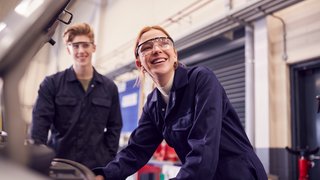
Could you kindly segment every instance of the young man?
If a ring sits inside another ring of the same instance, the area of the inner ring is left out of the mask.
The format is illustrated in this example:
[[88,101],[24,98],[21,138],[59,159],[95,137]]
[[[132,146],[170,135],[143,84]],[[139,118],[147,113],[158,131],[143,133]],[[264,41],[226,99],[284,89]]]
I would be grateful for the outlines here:
[[[119,101],[118,90],[113,81],[98,73],[92,65],[92,54],[96,51],[96,46],[94,42],[94,33],[91,27],[87,23],[73,24],[65,30],[63,37],[66,44],[68,53],[73,57],[73,65],[69,68],[63,71],[47,77],[43,81],[40,86],[37,99],[34,107],[32,116],[31,137],[37,144],[45,144],[54,149],[57,157],[72,160],[83,164],[89,168],[100,166],[105,166],[108,162],[114,158],[118,149],[120,133],[122,126],[122,121]],[[48,131],[52,131],[48,140]]]

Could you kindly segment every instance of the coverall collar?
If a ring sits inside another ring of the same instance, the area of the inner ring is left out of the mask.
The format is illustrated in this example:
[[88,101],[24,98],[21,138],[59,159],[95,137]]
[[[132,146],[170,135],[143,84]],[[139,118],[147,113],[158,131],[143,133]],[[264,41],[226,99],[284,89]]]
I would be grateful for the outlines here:
[[[187,69],[184,67],[178,66],[178,67],[175,71],[175,73],[173,83],[171,90],[171,92],[173,92],[184,86],[189,83],[188,78],[187,72],[188,73]],[[151,102],[155,102],[158,101],[157,91],[160,91],[155,88],[152,95]]]
[[[72,66],[66,70],[67,72],[67,81],[72,82],[72,81],[76,81],[78,80],[74,71],[73,67]],[[93,80],[98,82],[101,83],[103,82],[101,75],[100,77],[99,75],[93,66],[93,76],[92,78]]]

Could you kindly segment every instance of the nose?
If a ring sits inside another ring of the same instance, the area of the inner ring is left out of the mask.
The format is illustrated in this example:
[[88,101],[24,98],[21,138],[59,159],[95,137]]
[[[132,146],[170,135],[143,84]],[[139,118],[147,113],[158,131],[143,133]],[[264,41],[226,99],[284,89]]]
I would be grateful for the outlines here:
[[81,45],[79,45],[78,52],[84,52],[86,48]]
[[153,52],[161,52],[162,50],[160,46],[161,45],[155,44],[153,46]]

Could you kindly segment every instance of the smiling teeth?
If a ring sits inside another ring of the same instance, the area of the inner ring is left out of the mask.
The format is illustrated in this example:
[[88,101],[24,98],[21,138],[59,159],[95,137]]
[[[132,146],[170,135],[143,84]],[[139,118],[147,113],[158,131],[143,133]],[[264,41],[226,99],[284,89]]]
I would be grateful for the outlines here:
[[163,58],[159,58],[161,59],[157,59],[152,62],[154,64],[164,62],[166,60]]

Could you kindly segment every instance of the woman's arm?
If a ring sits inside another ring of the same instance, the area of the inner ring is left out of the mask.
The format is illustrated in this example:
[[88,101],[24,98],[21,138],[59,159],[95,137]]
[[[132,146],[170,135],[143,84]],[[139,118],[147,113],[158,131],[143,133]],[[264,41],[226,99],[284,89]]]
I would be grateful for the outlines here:
[[[158,130],[154,122],[148,114],[146,108],[144,108],[138,126],[132,133],[129,140],[128,146],[118,153],[115,159],[111,162],[104,168],[97,168],[93,171],[98,175],[103,175],[106,179],[110,180],[115,179],[119,180],[120,179],[124,179],[134,173],[138,171],[141,167],[147,163],[153,154],[155,150],[162,141],[163,139],[162,134]],[[102,174],[97,172],[104,172]]]

